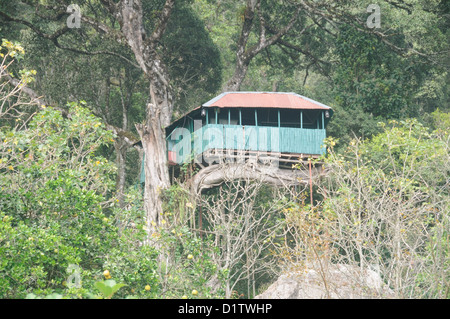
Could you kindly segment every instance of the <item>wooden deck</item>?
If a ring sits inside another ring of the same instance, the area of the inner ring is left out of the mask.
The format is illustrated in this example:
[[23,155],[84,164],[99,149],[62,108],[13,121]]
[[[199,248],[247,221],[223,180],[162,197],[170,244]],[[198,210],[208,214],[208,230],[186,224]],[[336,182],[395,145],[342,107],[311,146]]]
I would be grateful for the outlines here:
[[208,149],[203,153],[198,155],[196,163],[201,167],[207,166],[213,163],[217,163],[217,164],[229,162],[237,162],[235,163],[252,161],[267,165],[275,165],[280,168],[291,169],[293,165],[301,163],[306,164],[308,163],[308,159],[316,159],[321,156],[317,154],[299,154],[275,152],[252,151],[240,150],[214,149]]

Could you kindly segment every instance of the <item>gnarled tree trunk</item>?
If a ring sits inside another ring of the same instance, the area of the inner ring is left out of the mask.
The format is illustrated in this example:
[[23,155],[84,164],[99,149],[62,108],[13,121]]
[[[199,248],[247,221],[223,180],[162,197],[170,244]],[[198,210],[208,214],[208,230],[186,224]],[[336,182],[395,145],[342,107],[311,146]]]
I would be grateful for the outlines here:
[[132,50],[139,65],[149,79],[150,84],[149,88],[151,101],[146,107],[146,119],[144,123],[135,125],[140,136],[145,156],[144,170],[145,174],[144,199],[144,206],[147,216],[147,222],[150,233],[154,223],[158,224],[158,217],[162,211],[162,204],[161,191],[170,186],[168,169],[166,144],[164,127],[169,126],[173,108],[173,102],[167,69],[157,52],[157,46],[163,35],[172,10],[176,0],[167,0],[159,16],[159,21],[151,35],[147,35],[143,23],[143,17],[142,4],[140,0],[125,0],[112,7],[120,23],[123,36]]
[[276,186],[282,186],[288,188],[295,185],[306,184],[310,183],[310,178],[315,179],[327,173],[321,166],[313,168],[310,175],[308,169],[300,170],[279,169],[281,168],[263,165],[256,163],[251,163],[247,162],[246,164],[226,163],[210,165],[197,172],[191,182],[191,189],[194,194],[200,194],[203,190],[218,186],[230,180],[254,180]]

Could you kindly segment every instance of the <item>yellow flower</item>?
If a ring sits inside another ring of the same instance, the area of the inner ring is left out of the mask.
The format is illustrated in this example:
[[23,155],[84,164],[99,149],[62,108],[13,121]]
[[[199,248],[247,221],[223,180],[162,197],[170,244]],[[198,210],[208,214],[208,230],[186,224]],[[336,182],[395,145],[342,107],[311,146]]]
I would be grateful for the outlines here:
[[111,279],[112,277],[109,271],[110,270],[105,270],[103,273],[103,274],[106,280],[107,279]]
[[146,291],[150,291],[151,288],[150,285],[146,285],[145,288]]
[[14,170],[13,166],[9,165],[11,166],[8,166],[9,171],[10,170]]
[[188,202],[186,203],[186,207],[193,209],[194,208],[192,203]]

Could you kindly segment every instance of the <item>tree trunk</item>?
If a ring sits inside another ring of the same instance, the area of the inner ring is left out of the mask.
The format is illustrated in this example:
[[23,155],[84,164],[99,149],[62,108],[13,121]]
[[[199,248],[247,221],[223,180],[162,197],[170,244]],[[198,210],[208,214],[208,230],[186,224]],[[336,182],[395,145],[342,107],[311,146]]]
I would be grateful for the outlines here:
[[141,1],[137,0],[133,1],[125,0],[120,3],[117,17],[121,25],[121,31],[134,54],[137,62],[150,81],[150,94],[151,102],[146,107],[146,120],[144,124],[137,124],[136,128],[140,136],[145,156],[144,169],[145,175],[144,198],[144,208],[146,213],[149,235],[152,231],[154,224],[158,225],[158,218],[162,211],[162,202],[161,191],[170,186],[167,157],[165,133],[164,128],[170,124],[173,108],[173,102],[167,69],[158,54],[157,49],[158,44],[163,35],[172,10],[176,0],[167,0],[159,16],[159,21],[151,35],[146,34],[143,23],[143,11]]
[[237,60],[235,70],[232,76],[227,83],[223,90],[225,92],[235,91],[239,91],[243,81],[244,80],[248,70],[249,64],[250,61],[245,61],[242,56],[237,55]]
[[124,206],[123,196],[125,191],[126,171],[126,154],[128,146],[124,140],[123,142],[123,138],[119,136],[114,145],[116,153],[117,176],[116,179],[116,192],[118,196],[119,204],[120,208]]
[[234,73],[225,86],[223,90],[226,91],[239,91],[242,83],[246,75],[250,61],[251,59],[247,57],[246,53],[246,48],[248,39],[251,31],[256,8],[259,2],[258,0],[247,0],[247,5],[244,14],[243,18],[244,18],[242,27],[240,37],[237,44],[236,57],[236,65]]
[[[301,184],[307,184],[310,180],[310,176],[307,170],[295,170],[281,169],[274,167],[269,167],[255,163],[237,164],[228,163],[226,164],[215,164],[206,167],[197,172],[191,182],[191,189],[194,194],[201,194],[202,191],[222,184],[223,183],[234,179],[239,180],[257,180],[271,185],[289,187]],[[326,174],[322,167],[314,167],[311,176],[314,179]]]
[[153,103],[148,104],[146,110],[146,123],[135,125],[140,136],[145,156],[144,170],[145,174],[144,197],[144,208],[147,214],[148,229],[151,233],[153,223],[158,225],[159,221],[158,217],[162,212],[162,202],[161,191],[169,187],[170,183],[167,155],[166,138],[164,127],[169,126],[173,109],[173,102],[167,72],[164,65],[156,52],[153,50],[145,54],[147,61],[152,61],[148,67],[149,71],[150,85],[150,96]]
[[165,134],[160,121],[153,116],[147,120],[147,124],[138,124],[136,127],[140,136],[145,156],[144,167],[145,176],[144,195],[144,208],[147,214],[147,219],[148,229],[151,234],[153,223],[158,224],[159,220],[159,216],[162,211],[162,206],[161,191],[170,186],[166,153]]

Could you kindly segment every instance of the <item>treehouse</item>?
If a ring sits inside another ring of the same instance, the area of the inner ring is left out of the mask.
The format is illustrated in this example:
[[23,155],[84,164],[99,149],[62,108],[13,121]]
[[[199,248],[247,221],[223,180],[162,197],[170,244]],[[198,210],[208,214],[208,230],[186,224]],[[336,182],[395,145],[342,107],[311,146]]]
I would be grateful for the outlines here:
[[[201,183],[205,184],[205,175],[216,176],[211,180],[211,184],[231,174],[224,169],[233,165],[235,173],[238,167],[245,168],[237,175],[248,174],[248,162],[254,163],[253,170],[270,176],[259,169],[263,166],[269,164],[275,165],[277,170],[271,170],[274,179],[293,178],[292,165],[324,154],[325,150],[322,146],[326,135],[326,127],[333,113],[330,107],[295,93],[267,92],[226,92],[194,109],[172,123],[166,128],[168,159],[172,175],[176,175],[182,165],[196,165],[201,171],[210,173],[201,175]],[[218,177],[219,167],[221,172]]]

